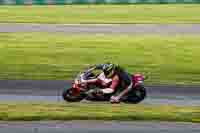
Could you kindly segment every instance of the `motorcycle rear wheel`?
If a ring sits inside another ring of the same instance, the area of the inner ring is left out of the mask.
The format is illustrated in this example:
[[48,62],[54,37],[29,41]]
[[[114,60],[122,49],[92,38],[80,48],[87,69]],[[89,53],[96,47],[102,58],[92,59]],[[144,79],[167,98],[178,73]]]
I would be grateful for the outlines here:
[[137,104],[144,100],[145,99],[147,95],[146,92],[146,88],[143,86],[137,86],[137,88],[135,88],[129,92],[129,93],[127,97],[128,98],[125,98],[124,102],[129,103]]

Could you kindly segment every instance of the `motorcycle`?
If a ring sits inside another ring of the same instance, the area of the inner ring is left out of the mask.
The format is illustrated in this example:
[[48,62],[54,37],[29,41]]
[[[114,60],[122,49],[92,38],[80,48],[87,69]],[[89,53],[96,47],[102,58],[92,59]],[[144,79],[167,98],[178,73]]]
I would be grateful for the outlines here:
[[[103,88],[101,83],[99,82],[98,82],[91,84],[81,83],[82,79],[86,80],[91,79],[97,78],[100,75],[96,75],[90,70],[86,70],[85,72],[79,73],[72,84],[72,87],[65,87],[63,92],[62,95],[63,99],[68,102],[78,102],[82,100],[87,97],[90,91],[97,88],[101,89]],[[132,90],[130,90],[126,96],[122,97],[121,101],[127,103],[132,103],[136,104],[140,102],[145,99],[146,95],[146,89],[144,86],[144,80],[148,77],[146,77],[141,74],[138,73],[131,75],[132,83],[133,81]],[[109,82],[113,81],[111,80],[112,81],[107,81]]]

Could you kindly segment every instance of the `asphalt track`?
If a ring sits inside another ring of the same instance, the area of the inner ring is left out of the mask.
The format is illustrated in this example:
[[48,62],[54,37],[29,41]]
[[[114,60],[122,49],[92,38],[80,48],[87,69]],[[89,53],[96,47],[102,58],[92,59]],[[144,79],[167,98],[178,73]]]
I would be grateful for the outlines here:
[[[10,102],[14,101],[14,102],[18,101],[20,102],[24,101],[29,102],[37,102],[41,101],[50,102],[59,102],[63,101],[61,95],[64,88],[65,87],[70,87],[72,82],[71,81],[59,80],[0,80],[0,102],[5,102],[9,101]],[[200,103],[200,88],[197,86],[146,86],[148,96],[147,97],[142,103],[143,104],[164,104],[183,105],[199,105]]]
[[188,123],[180,123],[158,122],[121,122],[113,121],[109,122],[101,121],[72,121],[68,122],[56,121],[50,121],[46,122],[42,121],[44,122],[25,122],[27,123],[21,122],[0,122],[0,132],[3,133],[95,133],[123,133],[121,132],[128,133],[199,133],[200,131],[200,124]]
[[59,32],[71,34],[73,33],[76,34],[94,34],[98,33],[103,34],[164,34],[168,35],[175,34],[200,34],[200,24],[128,24],[124,25],[120,24],[113,24],[115,25],[109,24],[8,24],[4,23],[6,24],[0,24],[0,32],[48,32],[52,33]]

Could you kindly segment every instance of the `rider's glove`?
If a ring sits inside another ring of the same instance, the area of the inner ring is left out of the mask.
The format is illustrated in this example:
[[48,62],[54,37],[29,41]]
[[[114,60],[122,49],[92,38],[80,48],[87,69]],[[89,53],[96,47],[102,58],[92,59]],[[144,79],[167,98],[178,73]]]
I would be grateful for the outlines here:
[[110,102],[113,103],[120,103],[120,98],[117,96],[113,96],[110,98]]
[[81,77],[80,82],[83,83],[87,83],[87,80],[84,80],[83,77]]

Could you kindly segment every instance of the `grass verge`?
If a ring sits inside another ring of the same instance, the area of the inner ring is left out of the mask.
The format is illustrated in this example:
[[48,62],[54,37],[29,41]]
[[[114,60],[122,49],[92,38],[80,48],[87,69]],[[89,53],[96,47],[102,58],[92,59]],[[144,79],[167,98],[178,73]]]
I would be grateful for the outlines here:
[[0,43],[1,41],[0,50],[1,55],[0,58],[0,79],[48,79],[52,80],[69,79],[73,79],[77,72],[81,70],[90,64],[96,64],[108,61],[112,61],[113,63],[117,63],[124,67],[130,72],[138,72],[147,73],[151,77],[146,81],[149,83],[180,84],[199,84],[200,82],[199,76],[200,72],[200,64],[199,60],[200,56],[200,45],[199,35],[182,35],[172,36],[152,35],[152,36],[136,35],[70,35],[54,33],[55,34],[47,33],[0,33]]
[[47,120],[129,120],[133,121],[138,120],[146,120],[150,121],[152,120],[159,121],[163,121],[196,122],[200,122],[200,107],[189,107],[167,106],[161,105],[163,106],[153,105],[137,105],[121,104],[117,105],[105,104],[90,104],[70,103],[66,104],[62,103],[56,104],[38,103],[10,104],[6,104],[0,103],[0,120],[7,121],[24,121]]
[[197,4],[166,4],[162,5],[158,4],[159,5],[77,5],[55,6],[1,6],[0,11],[0,23],[48,23],[83,24],[107,23],[111,24],[116,23],[125,23],[123,24],[132,23],[190,23],[200,23],[200,16],[199,14],[200,10],[200,6]]

